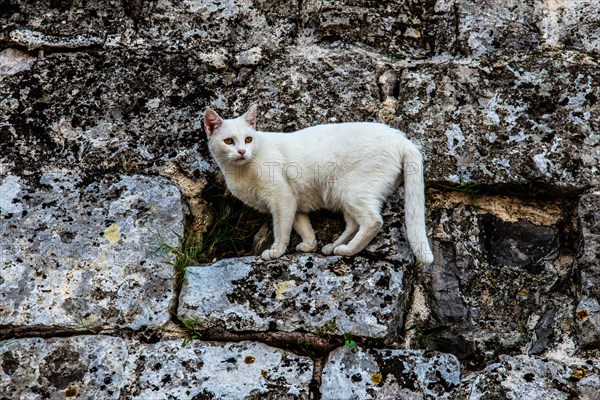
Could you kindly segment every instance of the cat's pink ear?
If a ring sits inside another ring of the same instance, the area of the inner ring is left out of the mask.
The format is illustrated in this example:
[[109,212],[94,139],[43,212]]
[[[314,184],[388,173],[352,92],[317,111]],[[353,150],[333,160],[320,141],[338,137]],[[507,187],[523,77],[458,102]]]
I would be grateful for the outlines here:
[[213,110],[209,108],[205,111],[203,120],[204,126],[206,132],[209,137],[213,134],[214,130],[220,126],[223,122],[222,118]]
[[250,109],[244,114],[243,118],[255,131],[256,127],[257,112],[257,108],[256,104],[255,104],[250,107]]

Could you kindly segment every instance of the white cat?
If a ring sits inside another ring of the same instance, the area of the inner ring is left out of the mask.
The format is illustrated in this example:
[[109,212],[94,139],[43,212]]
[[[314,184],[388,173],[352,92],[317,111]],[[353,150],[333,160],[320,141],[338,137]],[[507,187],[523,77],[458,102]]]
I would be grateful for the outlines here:
[[334,242],[323,247],[322,253],[351,256],[363,250],[377,234],[382,226],[381,208],[386,199],[405,178],[405,222],[409,243],[418,260],[423,263],[434,262],[426,234],[425,221],[425,210],[422,156],[417,146],[408,140],[402,132],[378,123],[347,123],[319,125],[291,133],[256,132],[257,106],[252,106],[244,115],[235,119],[225,120],[210,108],[204,113],[204,126],[208,136],[210,151],[224,175],[228,189],[243,202],[259,211],[272,213],[275,241],[271,248],[262,252],[262,258],[268,260],[278,258],[286,252],[292,227],[299,233],[303,240],[295,249],[304,253],[316,250],[317,242],[307,213],[321,208],[343,213],[346,224],[345,230]]

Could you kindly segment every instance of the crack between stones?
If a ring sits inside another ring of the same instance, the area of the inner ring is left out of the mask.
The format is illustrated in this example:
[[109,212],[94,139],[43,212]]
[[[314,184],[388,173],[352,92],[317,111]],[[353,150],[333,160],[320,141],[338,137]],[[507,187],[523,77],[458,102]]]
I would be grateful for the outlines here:
[[313,400],[317,400],[321,398],[320,389],[325,361],[332,350],[344,345],[344,339],[340,337],[326,336],[319,336],[314,334],[301,332],[254,332],[250,331],[242,332],[234,332],[218,327],[212,327],[201,332],[199,340],[205,341],[224,342],[235,342],[250,341],[259,342],[272,347],[292,352],[299,355],[310,357],[313,362],[313,374],[311,382],[309,385],[309,399]]
[[[251,331],[245,332],[232,332],[220,327],[212,327],[200,332],[198,340],[210,342],[222,342],[226,343],[248,341],[260,342],[269,346],[302,355],[310,357],[313,362],[313,368],[312,379],[309,385],[309,400],[321,400],[320,388],[322,381],[322,375],[326,360],[330,352],[339,347],[344,345],[344,339],[340,337],[326,336],[319,336],[311,333],[295,332],[255,332]],[[183,284],[184,274],[179,275],[175,270],[173,285],[174,298],[169,310],[171,317],[169,321],[177,326],[185,333],[188,329],[177,315],[177,311],[179,307],[179,299]],[[33,330],[28,336],[52,337],[56,336],[57,331],[39,332]],[[190,233],[191,217],[187,217],[184,229],[184,236]],[[64,331],[61,336],[73,336],[87,333],[83,332]],[[189,211],[189,205],[186,199],[182,198],[185,206]],[[154,331],[160,335],[161,327]],[[0,328],[0,338],[3,332]]]
[[[199,340],[210,342],[234,342],[251,341],[258,342],[303,356],[311,357],[313,364],[313,377],[309,387],[309,399],[321,400],[320,388],[322,383],[323,370],[330,353],[334,350],[345,345],[345,337],[330,335],[322,336],[305,332],[287,332],[277,331],[263,332],[247,331],[233,332],[221,327],[213,327],[199,332]],[[388,347],[383,339],[375,339],[360,337],[352,338],[363,348],[379,348],[384,349]],[[178,325],[183,326],[180,321]]]
[[0,340],[6,340],[26,338],[44,338],[44,339],[56,337],[71,337],[73,336],[105,334],[109,335],[116,329],[104,330],[101,328],[93,328],[75,329],[67,327],[38,325],[26,326],[0,325]]
[[[232,343],[246,341],[259,342],[280,349],[311,358],[313,365],[312,379],[309,385],[309,400],[321,400],[320,388],[322,381],[322,375],[326,360],[332,350],[344,345],[344,339],[340,337],[327,336],[323,337],[309,333],[297,332],[232,332],[222,328],[215,327],[202,331],[199,340],[209,342]],[[162,335],[166,331],[164,326],[153,329],[135,331],[125,328],[104,329],[100,328],[76,329],[67,327],[38,325],[30,326],[23,326],[1,325],[0,330],[0,340],[9,340],[31,338],[40,338],[44,339],[57,338],[64,338],[89,335],[104,335],[108,336],[135,339],[143,343],[154,343],[164,339]],[[177,320],[176,324],[183,328],[183,324]],[[183,339],[182,335],[176,338]]]

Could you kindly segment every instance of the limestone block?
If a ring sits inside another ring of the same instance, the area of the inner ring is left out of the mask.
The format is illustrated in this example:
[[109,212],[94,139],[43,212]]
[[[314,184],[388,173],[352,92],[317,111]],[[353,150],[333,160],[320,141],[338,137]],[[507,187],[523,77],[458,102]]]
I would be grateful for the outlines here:
[[407,290],[406,267],[380,261],[374,262],[361,257],[349,258],[306,255],[290,255],[269,263],[250,258],[223,260],[209,266],[188,268],[182,290],[178,312],[180,318],[193,319],[200,328],[206,328],[216,325],[236,331],[265,331],[271,329],[282,331],[305,331],[315,333],[346,334],[385,339],[395,335],[403,320],[403,306]]
[[501,355],[498,362],[488,365],[483,371],[474,373],[464,378],[460,388],[455,391],[451,399],[456,400],[475,400],[487,398],[544,399],[565,399],[578,398],[591,400],[596,398],[600,388],[600,381],[598,377],[598,366],[588,364],[580,365],[566,365],[552,361],[546,361],[541,358],[523,355],[515,356]]
[[78,329],[127,327],[133,329],[162,325],[170,319],[169,308],[174,301],[173,270],[158,250],[162,240],[176,246],[183,231],[183,209],[179,189],[166,179],[157,177],[126,176],[94,182],[84,182],[77,175],[58,173],[45,173],[37,181],[10,175],[0,178],[0,264],[0,308],[1,324],[16,326],[42,325],[48,327],[56,326]]
[[313,361],[309,358],[300,356],[256,342],[227,343],[223,344],[193,341],[182,347],[180,341],[163,341],[150,346],[143,346],[138,355],[136,375],[139,381],[133,385],[136,389],[131,392],[133,399],[165,399],[169,398],[188,399],[206,398],[215,399],[308,399],[309,385],[312,379]]
[[344,399],[350,400],[379,399],[448,399],[454,388],[458,387],[460,380],[460,364],[454,356],[435,352],[416,350],[391,350],[359,349],[353,351],[343,346],[331,353],[324,368],[321,392],[323,400]]
[[67,338],[54,338],[50,339],[30,338],[11,340],[0,342],[0,393],[10,399],[41,399],[60,400],[74,398],[118,399],[122,397],[124,385],[133,377],[125,375],[129,372],[126,364],[129,359],[129,350],[126,342],[119,337],[101,336],[79,336]]
[[514,0],[501,0],[482,4],[475,0],[458,0],[454,1],[444,1],[440,3],[454,3],[457,7],[458,17],[458,38],[463,47],[477,53],[487,52],[505,48],[521,49],[544,46],[558,47],[566,45],[593,52],[600,52],[600,32],[597,21],[600,14],[600,5],[594,0],[563,1],[551,0],[537,0],[525,2]]
[[269,399],[307,399],[312,375],[313,364],[310,359],[254,342],[228,343],[213,343],[193,341],[182,347],[182,340],[164,340],[154,344],[147,344],[117,337],[99,335],[49,339],[31,338],[0,342],[0,393],[9,398],[47,399],[55,400],[69,398],[114,399],[126,398],[143,400],[208,398],[213,399],[253,399],[258,397]]

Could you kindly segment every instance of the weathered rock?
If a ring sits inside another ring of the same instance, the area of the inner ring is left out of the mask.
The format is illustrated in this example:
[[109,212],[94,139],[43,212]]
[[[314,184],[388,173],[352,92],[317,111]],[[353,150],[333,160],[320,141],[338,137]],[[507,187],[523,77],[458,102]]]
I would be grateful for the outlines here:
[[576,309],[575,317],[578,327],[578,344],[584,348],[600,348],[600,225],[600,190],[592,190],[580,198],[578,213],[578,218],[581,231],[580,246],[576,263],[580,283],[578,297],[579,302]]
[[521,356],[501,356],[498,362],[490,365],[480,372],[474,373],[466,377],[463,381],[460,389],[455,392],[451,398],[458,400],[474,400],[494,398],[535,399],[574,399],[572,398],[591,400],[597,398],[600,388],[599,370],[597,365],[564,365],[551,361],[545,361],[537,357]]
[[[311,272],[296,254],[276,265],[247,262],[226,269],[255,285],[249,286],[225,276],[222,281],[234,296],[225,299],[232,312],[220,306],[197,319],[237,329],[281,329],[392,338],[404,318],[404,301],[411,300],[413,315],[403,334],[408,344],[442,347],[464,359],[467,367],[482,367],[500,354],[539,354],[555,360],[584,355],[596,363],[599,338],[598,290],[597,189],[600,184],[600,4],[595,0],[500,0],[482,3],[474,0],[451,0],[396,2],[308,0],[287,2],[269,0],[53,1],[38,2],[11,0],[0,6],[0,213],[1,219],[0,325],[58,324],[64,328],[154,326],[166,321],[171,303],[170,269],[148,251],[155,247],[150,234],[133,234],[150,226],[174,243],[182,225],[165,212],[151,222],[137,205],[126,211],[139,193],[143,205],[170,192],[171,184],[138,175],[164,175],[178,183],[194,217],[190,231],[202,234],[211,220],[210,206],[231,202],[207,198],[225,191],[208,153],[199,116],[209,104],[226,116],[240,115],[253,101],[259,103],[259,129],[289,131],[320,123],[379,120],[401,129],[422,146],[426,161],[426,184],[444,192],[429,191],[429,226],[438,262],[415,270],[415,290],[405,273],[413,258],[404,241],[402,190],[392,196],[384,210],[385,228],[358,259],[341,260],[318,258],[323,273]],[[340,221],[323,212],[313,217],[321,242],[329,240],[340,228]],[[50,189],[37,181],[49,171],[67,171],[79,177]],[[375,286],[363,291],[360,284],[378,273],[398,292],[389,296]],[[597,374],[579,381],[573,395],[593,398]],[[178,195],[168,197],[163,206],[180,215]],[[138,183],[121,185],[110,177],[126,175]],[[217,287],[216,281],[195,279],[198,288]],[[486,382],[499,397],[506,391],[499,383]],[[158,384],[146,379],[143,394]],[[64,375],[78,377],[78,371],[63,369]],[[289,268],[299,273],[296,278],[285,275]],[[134,385],[120,394],[131,397]],[[301,287],[309,292],[291,298]],[[153,351],[170,351],[158,343]],[[351,274],[338,268],[357,268]],[[522,362],[538,365],[533,357]],[[11,201],[19,197],[27,207]]]
[[598,15],[600,15],[600,6],[594,0],[571,1],[536,0],[525,2],[514,0],[501,0],[482,4],[474,0],[443,0],[435,3],[438,10],[451,11],[454,6],[458,15],[457,28],[457,47],[463,51],[477,53],[491,52],[506,48],[527,49],[542,47],[556,47],[565,46],[600,53],[600,31],[598,27]]
[[[387,123],[400,128],[422,145],[427,158],[425,174],[429,182],[527,186],[533,186],[540,191],[573,193],[599,183],[600,140],[597,135],[600,88],[598,69],[598,56],[570,51],[510,52],[497,52],[484,59],[454,60],[446,57],[419,63],[400,62],[392,63],[355,47],[340,53],[334,46],[312,45],[308,47],[290,47],[288,52],[247,78],[249,88],[260,95],[259,103],[266,105],[258,123],[261,129],[290,131],[318,123],[365,120],[379,116]],[[389,74],[392,69],[398,77],[398,98],[390,97],[383,87],[378,87],[379,77]],[[332,67],[344,64],[344,69]],[[359,90],[360,98],[353,98]]]
[[31,338],[0,342],[0,393],[9,398],[33,398],[56,399],[72,398],[141,399],[196,399],[200,398],[221,399],[252,399],[257,397],[269,399],[307,399],[313,366],[311,359],[296,355],[258,343],[250,342],[222,344],[193,341],[182,347],[182,340],[166,340],[150,345],[111,336],[78,336],[66,338],[41,339]]
[[[106,37],[107,45],[163,48],[168,51],[194,49],[210,40],[214,47],[225,47],[243,51],[259,44],[267,44],[270,49],[288,45],[295,40],[308,41],[335,41],[356,42],[376,49],[394,59],[430,56],[444,52],[476,53],[489,52],[505,48],[559,47],[564,46],[599,52],[598,4],[592,0],[558,2],[547,0],[536,0],[524,3],[513,0],[503,0],[482,5],[473,0],[439,0],[435,2],[383,3],[361,0],[345,3],[328,0],[293,1],[285,4],[273,0],[249,1],[225,1],[218,3],[199,1],[188,1],[182,4],[173,0],[159,2],[127,1],[112,3],[89,3],[78,0],[70,3],[11,4],[2,15],[5,23],[0,31],[2,41],[14,43],[11,33],[20,28],[51,35],[67,37],[82,33]],[[200,48],[208,54],[212,49]]]
[[265,331],[271,329],[282,331],[301,331],[319,334],[349,334],[373,338],[392,339],[402,323],[404,312],[403,305],[406,298],[408,281],[405,266],[397,266],[384,261],[373,262],[363,258],[322,257],[313,255],[290,255],[273,262],[265,262],[250,258],[223,260],[206,267],[191,267],[187,269],[179,303],[178,316],[184,319],[191,319],[202,329],[217,326],[236,331]]
[[71,37],[57,37],[49,36],[37,31],[33,31],[26,29],[16,29],[10,32],[9,36],[10,42],[16,45],[25,47],[29,50],[40,49],[38,48],[49,49],[79,49],[79,50],[90,47],[99,46],[104,44],[104,38],[96,35],[90,35],[78,34]]
[[406,237],[405,219],[404,210],[405,206],[404,199],[404,188],[400,187],[396,192],[389,197],[382,212],[383,222],[382,229],[363,251],[364,254],[374,259],[384,258],[393,262],[399,262],[403,264],[412,264],[415,260],[414,255],[408,244]]
[[22,326],[36,325],[69,327],[75,329],[128,327],[133,329],[162,325],[170,319],[169,310],[174,301],[173,269],[158,251],[162,241],[176,246],[183,231],[183,207],[179,190],[172,183],[161,177],[127,176],[116,178],[105,177],[101,182],[84,182],[77,175],[58,173],[45,173],[37,179],[8,175],[0,178],[0,216],[2,222],[0,236],[2,270],[0,276],[0,313],[3,325]]
[[460,364],[456,358],[451,355],[427,351],[409,350],[387,350],[363,349],[357,348],[354,352],[343,346],[331,353],[323,371],[323,381],[320,389],[323,399],[447,399],[460,382]]
[[[196,80],[205,72],[191,59],[183,55],[134,53],[117,49],[113,51],[68,54],[62,53],[49,55],[43,62],[35,63],[28,70],[6,77],[0,87],[0,92],[8,96],[0,105],[2,124],[0,162],[5,170],[20,174],[35,174],[52,170],[68,170],[90,180],[108,174],[158,173],[177,160],[180,169],[185,170],[188,177],[200,178],[201,173],[211,169],[204,160],[198,158],[198,140],[201,134],[193,131],[195,120],[211,92],[203,85],[210,85],[206,78],[201,86]],[[168,76],[168,70],[177,71],[177,76]]]
[[132,383],[128,391],[133,399],[167,398],[190,399],[206,398],[215,399],[308,399],[309,385],[312,379],[313,362],[307,357],[302,357],[255,342],[247,342],[222,344],[193,341],[183,347],[179,341],[162,341],[153,345],[142,347],[136,355],[136,374],[139,381]]
[[347,3],[328,0],[324,0],[318,14],[319,18],[318,23],[313,25],[318,35],[324,39],[334,39],[361,43],[385,52],[390,58],[411,57],[424,57],[431,54],[436,40],[432,33],[436,26],[436,22],[432,3],[403,3],[373,2],[362,0]]
[[403,65],[399,82],[399,95],[393,124],[398,126],[422,143],[427,155],[425,176],[429,182],[445,182],[532,187],[539,193],[554,192],[578,192],[599,183],[600,138],[597,133],[600,126],[599,112],[600,78],[597,67],[598,57],[590,54],[564,51],[524,52],[498,52],[467,62],[441,59],[431,63]]
[[13,75],[18,73],[29,69],[35,60],[35,58],[23,52],[11,48],[7,48],[0,52],[0,81],[2,80],[4,75]]
[[45,339],[33,338],[19,339],[0,342],[0,393],[10,399],[23,398],[61,400],[67,398],[97,398],[116,399],[121,398],[125,384],[133,377],[126,375],[131,372],[127,365],[130,354],[126,341],[120,338],[107,336],[76,336],[78,337]]
[[[424,146],[427,182],[497,184],[573,193],[599,184],[600,138],[598,53],[585,51],[587,45],[573,46],[578,50],[556,50],[539,45],[544,39],[529,40],[525,50],[513,45],[516,38],[535,36],[528,21],[530,6],[502,0],[499,4],[513,3],[520,16],[491,36],[492,46],[482,57],[463,59],[446,55],[416,62],[409,58],[387,57],[386,48],[415,48],[430,52],[436,38],[428,33],[464,14],[473,18],[459,18],[462,37],[483,36],[509,13],[499,5],[490,12],[465,0],[432,4],[374,5],[368,1],[354,7],[327,2],[312,21],[299,28],[297,15],[289,15],[289,9],[275,2],[186,3],[180,7],[167,1],[145,6],[137,29],[121,8],[107,9],[98,4],[84,6],[107,18],[90,16],[87,22],[75,6],[55,8],[22,6],[28,17],[15,13],[5,27],[8,33],[22,28],[58,37],[110,32],[99,50],[70,53],[51,53],[27,69],[3,79],[0,129],[6,145],[1,147],[0,160],[11,171],[40,171],[49,167],[76,168],[82,173],[107,172],[154,173],[175,165],[189,177],[199,178],[214,172],[197,118],[208,104],[229,116],[237,115],[257,100],[260,110],[259,129],[287,131],[320,123],[376,119],[401,128]],[[358,27],[382,32],[364,39],[370,43],[397,23],[404,27],[396,32],[403,39],[374,50],[327,40],[329,30],[340,31],[337,37],[355,37]],[[569,19],[565,43],[583,39],[575,32],[597,7],[591,0],[552,9],[558,19]],[[322,30],[315,21],[331,13],[349,15],[349,22]],[[392,73],[397,79],[390,90],[379,79]],[[535,15],[542,16],[550,5],[540,1]],[[599,34],[590,22],[585,29],[592,38]],[[481,18],[486,20],[480,35],[473,32]],[[59,24],[67,11],[71,24]],[[410,37],[412,29],[426,39]],[[407,10],[399,17],[396,6]],[[171,20],[181,21],[177,26],[169,26]]]
[[466,361],[480,363],[492,360],[500,354],[526,352],[540,354],[565,338],[564,331],[573,330],[569,324],[574,306],[568,285],[574,254],[572,219],[573,201],[544,201],[522,200],[501,196],[441,193],[434,195],[431,207],[435,261],[432,265],[422,266],[415,277],[423,285],[426,310],[406,328],[419,330],[425,340],[414,339],[416,344],[454,353]]
[[[288,3],[284,5],[276,1],[241,1],[227,0],[220,3],[193,0],[184,2],[165,0],[158,2],[148,2],[141,0],[126,0],[114,3],[98,2],[91,3],[79,0],[68,3],[17,4],[2,14],[3,24],[0,28],[0,44],[19,45],[36,48],[41,46],[30,46],[33,39],[41,37],[47,38],[46,43],[52,44],[55,40],[75,38],[79,36],[103,38],[102,44],[107,47],[155,48],[164,51],[192,51],[201,57],[223,48],[228,53],[236,53],[253,47],[257,44],[265,44],[270,50],[290,42],[295,29],[296,15],[289,15],[290,8],[297,10],[298,5]],[[29,34],[24,37],[17,34],[24,31]],[[51,49],[56,48],[50,45],[45,47]],[[214,46],[206,46],[211,41]]]

